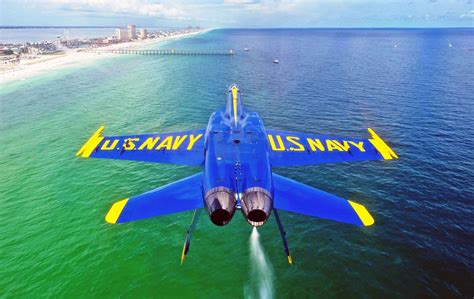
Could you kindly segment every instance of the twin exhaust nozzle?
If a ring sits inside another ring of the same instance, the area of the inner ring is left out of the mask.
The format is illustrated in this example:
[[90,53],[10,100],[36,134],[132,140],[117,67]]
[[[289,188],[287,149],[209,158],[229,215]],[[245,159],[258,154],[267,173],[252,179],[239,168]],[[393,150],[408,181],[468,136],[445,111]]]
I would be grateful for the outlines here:
[[[247,189],[244,193],[241,200],[241,207],[244,215],[248,222],[253,226],[261,226],[266,222],[271,212],[273,206],[272,203],[271,194],[265,189],[258,187],[253,187]],[[216,225],[223,226],[229,223],[235,212],[237,204],[237,200],[234,193],[229,188],[223,187],[217,187],[208,191],[205,196],[205,204],[212,222]]]
[[229,188],[223,187],[217,187],[208,191],[205,196],[205,205],[208,211],[211,220],[214,224],[219,226],[223,226],[229,223],[232,218],[236,208],[237,201],[235,196]]

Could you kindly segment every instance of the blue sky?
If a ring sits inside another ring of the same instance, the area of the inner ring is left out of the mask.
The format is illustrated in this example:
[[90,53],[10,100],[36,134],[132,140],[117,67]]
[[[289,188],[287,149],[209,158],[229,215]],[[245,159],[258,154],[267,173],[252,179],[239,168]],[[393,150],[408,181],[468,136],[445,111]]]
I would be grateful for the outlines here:
[[61,26],[66,25],[113,26],[134,23],[140,26],[155,26],[159,27],[197,25],[208,27],[474,27],[474,0],[415,0],[401,1],[379,0],[351,0],[347,1],[331,0],[219,0],[183,1],[133,0],[128,1],[112,0],[56,0],[52,1],[36,0],[0,0],[0,25],[38,25]]

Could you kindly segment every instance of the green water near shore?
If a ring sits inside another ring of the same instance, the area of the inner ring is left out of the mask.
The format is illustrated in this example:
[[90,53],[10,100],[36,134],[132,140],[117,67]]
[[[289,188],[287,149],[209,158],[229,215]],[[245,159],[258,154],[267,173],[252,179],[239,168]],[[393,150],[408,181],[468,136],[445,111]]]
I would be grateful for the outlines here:
[[[99,62],[92,67],[67,69],[43,78],[17,83],[2,90],[1,140],[6,145],[1,152],[2,207],[0,217],[9,221],[2,222],[2,290],[8,290],[7,295],[23,297],[46,296],[76,297],[80,295],[99,297],[148,297],[157,293],[171,297],[191,296],[196,294],[196,288],[188,288],[189,284],[197,286],[209,279],[217,281],[222,273],[215,271],[217,263],[225,264],[228,257],[224,252],[248,252],[246,242],[251,230],[243,219],[238,219],[225,230],[218,230],[203,217],[194,236],[190,255],[184,266],[179,268],[179,261],[184,235],[192,215],[185,213],[134,223],[129,226],[111,226],[105,223],[103,217],[113,202],[119,199],[146,191],[196,172],[197,168],[113,161],[106,165],[99,161],[75,159],[74,155],[87,137],[101,124],[106,124],[107,131],[113,133],[167,131],[206,127],[207,116],[222,103],[217,101],[213,107],[209,106],[205,96],[198,98],[191,87],[177,92],[169,88],[170,78],[185,72],[185,67],[171,68],[165,56],[152,60],[160,70],[158,76],[148,64],[124,56]],[[215,296],[241,294],[245,278],[247,258],[242,257],[241,279],[233,282],[234,288],[214,289]],[[186,98],[193,94],[193,105],[177,105],[176,98]],[[214,244],[216,240],[238,236],[242,242]],[[216,251],[207,250],[210,243]],[[205,293],[212,297],[213,290]]]

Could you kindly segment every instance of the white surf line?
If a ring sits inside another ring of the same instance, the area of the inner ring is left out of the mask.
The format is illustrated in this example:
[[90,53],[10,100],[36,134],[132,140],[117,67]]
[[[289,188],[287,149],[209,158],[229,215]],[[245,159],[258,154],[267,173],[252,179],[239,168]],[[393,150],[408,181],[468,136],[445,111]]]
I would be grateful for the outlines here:
[[[84,51],[78,51],[83,49],[76,49],[72,50],[67,50],[64,54],[60,55],[47,56],[30,61],[22,60],[19,65],[13,65],[7,68],[0,68],[0,86],[15,81],[21,81],[44,74],[48,74],[65,68],[74,67],[81,67],[87,64],[92,64],[100,59],[114,57],[110,54],[97,54]],[[150,39],[114,44],[99,48],[105,50],[130,50],[150,47],[151,46],[171,40],[183,39],[187,37],[211,31],[213,29],[207,29],[194,32],[179,34],[161,38]]]
[[274,298],[273,277],[273,269],[265,254],[263,247],[260,241],[260,236],[256,227],[254,227],[249,239],[250,259],[250,280],[244,291],[245,298],[254,298],[258,296],[258,298]]

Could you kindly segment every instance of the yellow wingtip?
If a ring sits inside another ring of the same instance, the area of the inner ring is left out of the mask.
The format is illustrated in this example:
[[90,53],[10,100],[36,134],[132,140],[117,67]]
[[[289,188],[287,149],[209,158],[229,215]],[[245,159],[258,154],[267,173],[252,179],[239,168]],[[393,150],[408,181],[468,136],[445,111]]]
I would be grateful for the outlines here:
[[84,158],[88,158],[92,153],[92,152],[99,144],[103,139],[104,138],[101,134],[105,127],[106,126],[100,126],[96,131],[84,144],[79,150],[76,154],[76,156],[80,156]]
[[372,138],[370,139],[369,140],[385,160],[398,159],[397,155],[384,141],[372,128],[368,128],[369,133],[370,133]]
[[375,223],[374,219],[365,207],[365,206],[362,205],[354,202],[350,200],[348,200],[348,201],[354,210],[357,214],[364,226],[369,226],[374,224]]
[[125,198],[127,199],[124,199],[114,203],[109,211],[105,217],[106,222],[110,223],[111,224],[116,224],[117,221],[120,215],[129,199],[130,198]]
[[293,262],[292,259],[291,255],[288,255],[288,262],[291,266]]

